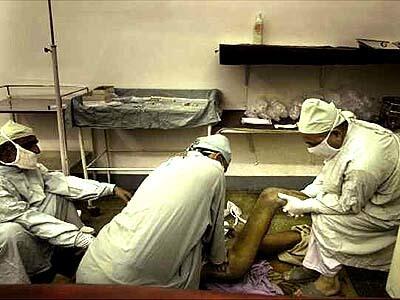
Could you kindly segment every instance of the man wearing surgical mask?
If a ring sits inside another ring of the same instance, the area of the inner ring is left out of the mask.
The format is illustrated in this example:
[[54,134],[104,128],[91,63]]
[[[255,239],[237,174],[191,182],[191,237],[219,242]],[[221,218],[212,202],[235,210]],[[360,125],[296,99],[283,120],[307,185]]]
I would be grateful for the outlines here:
[[112,184],[102,183],[92,180],[86,180],[71,176],[65,176],[59,172],[51,172],[38,162],[38,156],[40,152],[38,141],[31,128],[9,121],[0,128],[0,284],[30,283],[32,277],[47,273],[51,270],[51,258],[55,246],[86,249],[94,239],[92,229],[83,225],[72,202],[76,200],[94,200],[100,197],[113,194],[126,201],[130,200],[131,194],[123,189]]
[[339,110],[333,103],[328,103],[319,99],[310,98],[303,102],[298,127],[309,153],[324,158],[324,164],[320,173],[312,183],[303,190],[305,200],[282,194],[278,196],[288,202],[282,209],[292,216],[311,213],[312,219],[312,227],[310,241],[303,263],[304,267],[320,273],[320,277],[314,282],[303,286],[296,292],[296,296],[329,296],[337,294],[340,289],[338,274],[343,265],[382,271],[389,271],[400,220],[400,189],[399,138],[389,130],[375,124],[359,120],[351,112]]

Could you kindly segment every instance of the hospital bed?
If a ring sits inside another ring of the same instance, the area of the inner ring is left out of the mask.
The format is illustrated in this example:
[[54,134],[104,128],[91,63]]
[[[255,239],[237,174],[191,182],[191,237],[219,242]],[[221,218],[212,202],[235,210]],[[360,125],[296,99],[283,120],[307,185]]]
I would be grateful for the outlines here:
[[[112,97],[107,100],[99,101],[88,100],[87,95],[81,95],[73,98],[68,113],[70,124],[79,129],[79,142],[84,178],[88,178],[91,171],[94,176],[101,172],[106,172],[108,183],[111,179],[111,173],[138,174],[149,174],[155,167],[119,166],[112,166],[111,161],[111,155],[114,151],[110,148],[110,130],[117,129],[156,129],[161,130],[190,129],[203,127],[207,128],[207,134],[211,134],[212,126],[219,122],[221,113],[220,104],[222,93],[216,89],[194,89],[190,90],[180,89],[136,89],[114,88]],[[90,128],[92,137],[95,129],[102,131],[104,143],[104,149],[95,154],[91,161],[86,162],[86,148],[83,136],[83,128]]]

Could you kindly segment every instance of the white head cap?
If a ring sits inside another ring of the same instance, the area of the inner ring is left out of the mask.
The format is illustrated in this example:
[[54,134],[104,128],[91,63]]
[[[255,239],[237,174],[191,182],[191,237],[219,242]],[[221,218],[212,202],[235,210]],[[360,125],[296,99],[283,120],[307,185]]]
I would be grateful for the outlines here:
[[230,143],[227,137],[224,136],[220,134],[213,134],[215,135],[206,136],[197,138],[191,145],[188,149],[206,149],[221,153],[227,163],[230,163],[231,159],[231,152]]
[[328,103],[320,99],[314,98],[309,98],[304,101],[302,105],[299,122],[298,123],[298,128],[301,133],[308,134],[316,134],[323,133],[327,132],[336,127],[345,121],[349,117],[354,117],[354,114],[348,111],[342,111],[336,107],[334,102]]
[[2,135],[6,135],[10,140],[14,140],[20,138],[32,135],[34,135],[32,128],[30,128],[21,124],[15,122],[11,120],[10,120],[0,128],[0,145],[1,145],[8,141],[8,139]]

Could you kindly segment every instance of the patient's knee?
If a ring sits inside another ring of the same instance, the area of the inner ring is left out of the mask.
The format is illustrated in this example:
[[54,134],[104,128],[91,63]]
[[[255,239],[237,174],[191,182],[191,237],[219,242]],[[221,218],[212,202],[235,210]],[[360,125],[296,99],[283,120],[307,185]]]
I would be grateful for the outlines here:
[[22,238],[22,239],[28,234],[26,230],[20,225],[16,223],[12,222],[7,222],[5,223],[1,223],[0,226],[0,245],[2,245],[8,242],[12,241],[16,241]]
[[283,189],[281,188],[271,187],[267,187],[269,188],[264,189],[259,196],[259,197],[272,199],[276,198],[278,193],[281,192],[282,192]]

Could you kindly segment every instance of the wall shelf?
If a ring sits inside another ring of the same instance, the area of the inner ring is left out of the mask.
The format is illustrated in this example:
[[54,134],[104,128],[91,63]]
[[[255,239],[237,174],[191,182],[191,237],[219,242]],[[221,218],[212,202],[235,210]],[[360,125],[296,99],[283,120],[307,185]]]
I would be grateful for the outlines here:
[[244,128],[240,128],[224,127],[218,130],[218,132],[222,134],[298,134],[300,133],[296,130],[286,129],[264,129]]
[[347,47],[317,46],[292,46],[270,45],[240,44],[219,44],[219,61],[221,65],[261,65],[265,64],[294,65],[356,65],[379,64],[400,64],[400,49],[375,49]]
[[244,115],[244,110],[224,110],[221,116],[221,122],[213,126],[212,130],[214,134],[215,132],[230,134],[299,134],[298,129],[275,129],[273,125],[260,125],[242,124],[241,119]]

